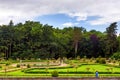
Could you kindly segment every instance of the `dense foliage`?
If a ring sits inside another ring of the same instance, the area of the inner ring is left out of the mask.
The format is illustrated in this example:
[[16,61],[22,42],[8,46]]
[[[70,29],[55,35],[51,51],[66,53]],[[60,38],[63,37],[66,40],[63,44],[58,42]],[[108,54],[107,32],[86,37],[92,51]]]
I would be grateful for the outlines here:
[[120,60],[120,52],[117,52],[115,53],[110,57],[113,59]]
[[82,57],[86,56],[87,58],[96,57],[100,57],[98,56],[105,57],[109,57],[115,53],[115,52],[120,51],[120,45],[119,47],[120,41],[120,37],[117,37],[116,32],[117,28],[117,24],[116,22],[111,24],[106,30],[105,32],[96,31],[96,30],[87,31],[85,28],[81,27],[68,27],[63,29],[55,28],[52,26],[45,24],[47,25],[44,25],[38,22],[28,21],[27,21],[23,24],[24,23],[19,23],[15,25],[14,24],[11,20],[10,23],[7,25],[0,25],[0,58],[3,59],[45,59],[50,59],[54,58],[56,59],[65,57],[70,58],[75,58],[78,56]]

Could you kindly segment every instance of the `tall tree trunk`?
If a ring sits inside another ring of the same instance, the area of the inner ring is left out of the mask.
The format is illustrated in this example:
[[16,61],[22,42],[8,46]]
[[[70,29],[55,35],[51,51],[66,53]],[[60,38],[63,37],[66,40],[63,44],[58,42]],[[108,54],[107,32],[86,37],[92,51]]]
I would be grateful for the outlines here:
[[76,42],[75,45],[75,60],[76,58],[78,47],[78,42]]
[[8,57],[11,57],[11,44],[10,42],[9,49],[9,53]]

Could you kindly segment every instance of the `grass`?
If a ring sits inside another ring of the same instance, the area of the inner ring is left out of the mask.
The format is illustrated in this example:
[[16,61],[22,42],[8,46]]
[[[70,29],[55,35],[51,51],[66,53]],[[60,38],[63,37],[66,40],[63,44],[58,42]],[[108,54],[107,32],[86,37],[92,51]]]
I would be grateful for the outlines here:
[[[20,70],[12,72],[6,72],[8,73],[5,75],[10,76],[22,77],[20,76],[26,77],[24,76],[28,77],[26,76],[30,77],[34,77],[32,76],[37,77],[50,77],[51,76],[51,72],[55,70],[57,70],[59,72],[59,76],[62,77],[95,77],[95,72],[94,74],[95,70],[93,70],[93,68],[98,70],[100,72],[107,72],[106,68],[110,67],[105,65],[99,64],[93,64],[91,65],[82,65],[78,67],[77,72],[88,72],[86,69],[86,68],[90,67],[89,73],[90,72],[93,72],[91,74],[81,73],[76,74],[76,70],[77,69],[68,67],[66,68],[67,67],[59,68],[50,68],[46,71],[49,73],[46,74],[46,72],[45,68],[39,69],[41,68],[37,68],[29,69],[30,72],[35,72],[37,73],[27,73],[23,72]],[[120,75],[118,74],[99,74],[100,77],[120,77]],[[116,72],[120,72],[120,68],[116,67],[113,67],[113,71]],[[5,74],[4,73],[0,73],[1,76]],[[38,73],[36,72],[40,72],[41,73]],[[68,71],[69,69],[69,73]],[[72,72],[74,73],[71,73]]]
[[[46,74],[48,75],[44,74],[27,74],[23,72],[22,73],[19,69],[19,71],[12,72],[8,72],[6,75],[8,76],[6,77],[51,77],[51,74]],[[95,75],[93,74],[59,74],[59,77],[95,77]],[[100,74],[100,77],[120,77],[120,75],[118,74]],[[1,77],[5,75],[2,73],[0,73]]]
[[[95,77],[95,71],[98,71],[99,72],[99,76],[102,77],[120,77],[120,68],[119,66],[115,66],[103,64],[95,64],[97,63],[92,64],[88,64],[89,62],[88,63],[86,59],[86,62],[84,64],[79,62],[81,61],[79,60],[69,60],[69,65],[64,67],[57,66],[53,66],[48,68],[48,66],[42,66],[42,68],[35,68],[25,69],[24,71],[20,70],[16,70],[11,72],[7,72],[6,74],[4,72],[0,72],[0,76],[3,77],[6,75],[7,77],[51,77],[51,72],[55,70],[59,72],[59,77]],[[39,61],[39,60],[36,62],[45,62],[46,64],[46,60]],[[22,61],[25,62],[30,62],[29,60],[27,61]],[[33,60],[32,62],[34,62]]]
[[[116,67],[111,67],[110,65],[110,67],[105,65],[99,64],[95,64],[89,65],[91,64],[87,65],[84,65],[78,66],[77,71],[80,72],[80,71],[83,72],[87,72],[88,71],[87,68],[89,68],[89,71],[92,72],[98,71],[99,72],[107,72],[108,70],[106,69],[110,68],[109,71],[112,72],[110,71],[116,72],[120,72],[120,68]],[[76,68],[72,67],[74,68],[70,67],[67,67],[69,68],[63,67],[65,68],[50,68],[49,67],[48,72],[54,71],[52,70],[57,70],[59,72],[67,72],[69,69],[69,72],[76,72]],[[41,68],[35,68],[37,69],[32,69],[29,71],[37,72],[38,71],[45,72],[45,68],[39,69]],[[112,70],[111,71],[111,69],[112,69]]]

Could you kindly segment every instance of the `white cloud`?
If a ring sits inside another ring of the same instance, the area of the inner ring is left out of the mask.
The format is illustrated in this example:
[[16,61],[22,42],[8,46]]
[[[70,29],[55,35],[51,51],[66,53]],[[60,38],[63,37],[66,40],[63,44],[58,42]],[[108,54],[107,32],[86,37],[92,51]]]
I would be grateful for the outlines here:
[[61,25],[64,25],[62,26],[69,27],[74,25],[75,24],[71,22],[67,22]]
[[[49,14],[54,14],[61,13],[69,15],[72,18],[76,18],[76,21],[86,20],[92,25],[96,25],[109,23],[117,21],[120,21],[120,5],[120,0],[11,0],[0,0],[0,24],[6,24],[12,19],[15,23],[20,22],[22,22],[26,20],[34,20],[36,17]],[[96,16],[100,17],[99,19],[89,20],[86,19],[90,16]],[[70,23],[66,25],[72,25],[72,23]]]
[[65,27],[70,27],[78,25],[79,23],[67,22],[65,23],[63,23],[62,26]]
[[97,25],[106,24],[111,22],[115,22],[120,21],[120,17],[118,16],[113,16],[115,17],[109,16],[107,17],[99,18],[99,19],[91,21],[87,21],[93,25]]
[[73,13],[67,14],[71,17],[77,17],[77,21],[86,20],[87,18],[87,13],[81,13],[83,12],[79,13]]

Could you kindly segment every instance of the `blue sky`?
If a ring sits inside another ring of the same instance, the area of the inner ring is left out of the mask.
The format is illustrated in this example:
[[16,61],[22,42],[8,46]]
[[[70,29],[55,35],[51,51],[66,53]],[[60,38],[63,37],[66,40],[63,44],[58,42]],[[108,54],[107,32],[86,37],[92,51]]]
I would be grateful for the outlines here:
[[81,26],[87,29],[88,31],[93,29],[104,32],[109,25],[114,22],[118,22],[118,33],[120,33],[120,0],[11,0],[0,0],[0,25],[4,24],[8,24],[10,20],[13,20],[15,24],[20,23],[18,22],[23,22],[23,23],[28,20],[34,21],[38,21],[44,24],[54,25],[52,26],[57,27],[62,28],[70,26]]
[[[65,27],[71,27],[76,26],[81,27],[81,26],[85,28],[89,31],[93,29],[97,30],[98,31],[104,32],[106,29],[110,24],[109,23],[100,25],[91,25],[88,21],[97,19],[100,17],[96,16],[91,16],[86,19],[87,20],[77,21],[76,18],[72,18],[64,14],[53,14],[51,15],[46,15],[37,17],[35,20],[38,21],[43,24],[47,24],[51,25],[56,28],[57,27],[61,29],[63,29]],[[66,23],[72,23],[70,24],[64,24]]]

